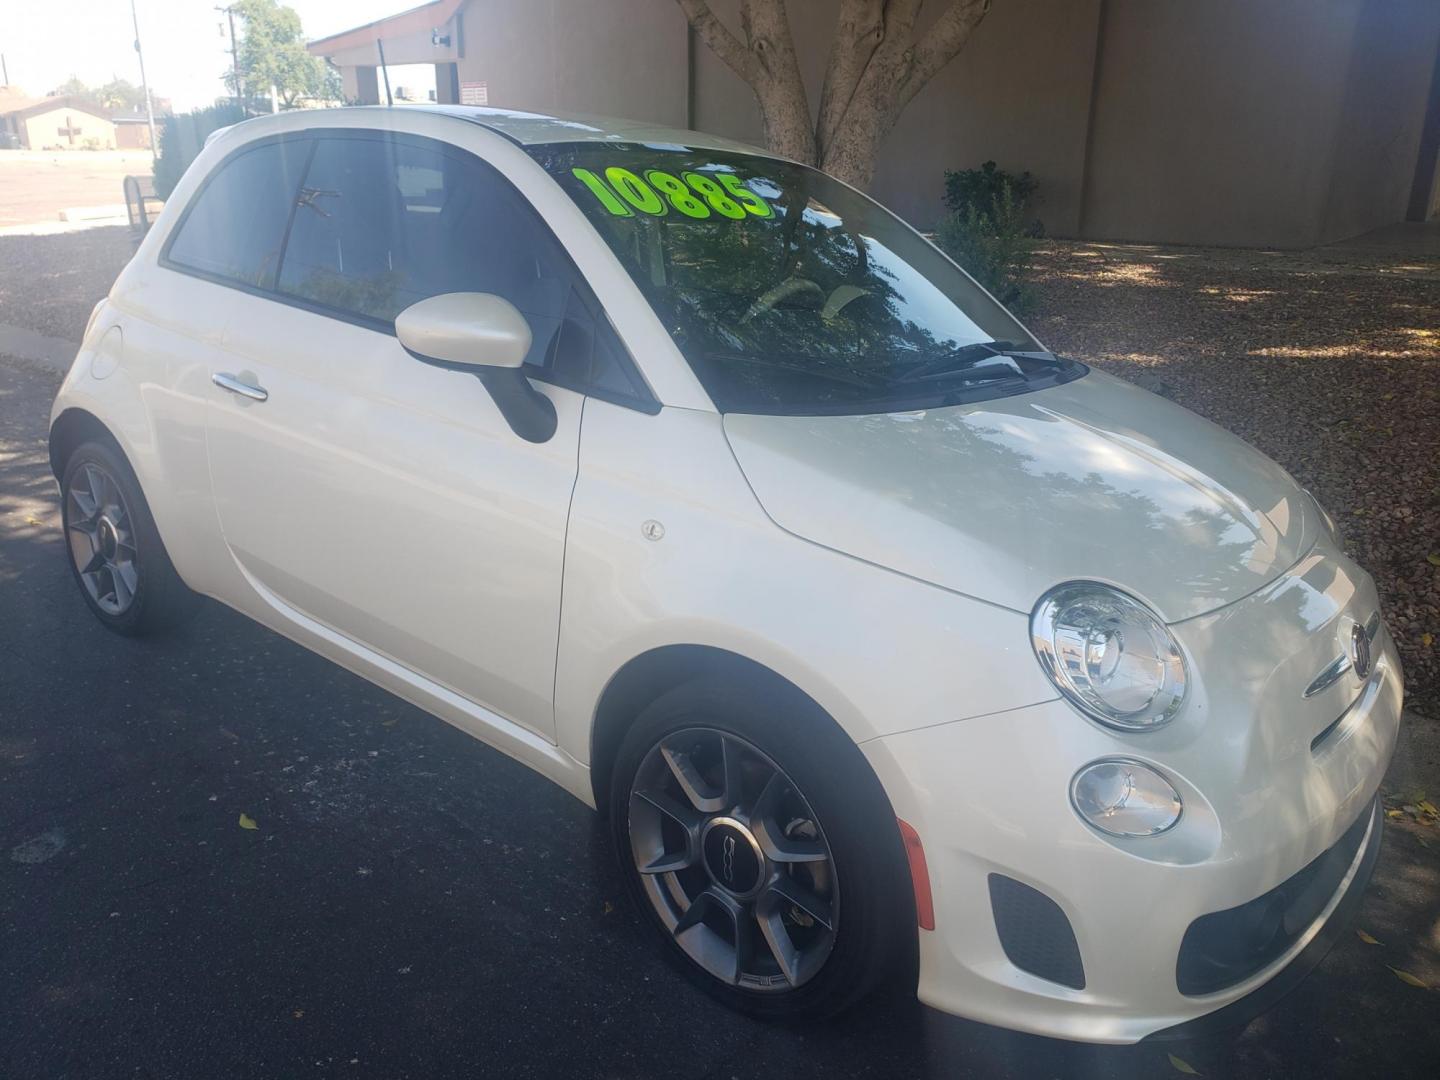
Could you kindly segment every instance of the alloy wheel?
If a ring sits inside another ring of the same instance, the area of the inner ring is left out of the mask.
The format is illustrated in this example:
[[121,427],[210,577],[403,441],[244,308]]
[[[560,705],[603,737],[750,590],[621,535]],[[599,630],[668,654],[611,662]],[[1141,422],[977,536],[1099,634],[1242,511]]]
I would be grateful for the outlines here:
[[758,991],[786,991],[803,985],[820,971],[833,948],[839,913],[839,891],[831,850],[819,822],[799,788],[777,764],[754,745],[732,733],[706,728],[689,728],[667,735],[650,749],[636,773],[629,799],[629,833],[631,850],[644,893],[679,947],[708,973],[727,984]]
[[73,476],[65,498],[65,526],[71,558],[83,586],[101,611],[113,616],[123,615],[133,604],[139,584],[139,572],[132,517],[117,483],[103,467],[86,461]]

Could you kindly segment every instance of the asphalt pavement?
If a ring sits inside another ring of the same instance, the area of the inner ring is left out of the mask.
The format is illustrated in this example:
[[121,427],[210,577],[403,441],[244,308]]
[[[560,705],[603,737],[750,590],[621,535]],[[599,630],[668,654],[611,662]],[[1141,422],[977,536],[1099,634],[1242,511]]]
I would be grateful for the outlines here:
[[835,1023],[799,1028],[768,1026],[731,1014],[697,993],[661,959],[648,929],[624,899],[599,819],[571,797],[491,749],[213,602],[179,635],[135,642],[108,634],[87,613],[64,566],[56,495],[45,453],[46,414],[59,377],[45,368],[0,356],[0,1077],[689,1077],[1167,1077],[1440,1076],[1436,991],[1404,982],[1392,968],[1440,984],[1440,834],[1403,822],[1391,829],[1359,924],[1379,945],[1348,937],[1295,993],[1243,1031],[1181,1044],[1102,1049],[1019,1035],[937,1014],[905,996],[873,1001]]

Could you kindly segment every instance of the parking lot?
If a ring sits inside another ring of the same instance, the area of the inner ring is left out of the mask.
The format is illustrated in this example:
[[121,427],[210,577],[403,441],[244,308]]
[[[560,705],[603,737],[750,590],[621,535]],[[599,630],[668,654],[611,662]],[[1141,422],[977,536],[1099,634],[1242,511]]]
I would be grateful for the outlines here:
[[127,175],[148,176],[154,164],[149,150],[86,151],[82,150],[56,151],[9,150],[0,153],[0,189],[6,194],[0,202],[0,227],[60,222],[60,211],[72,208],[115,207],[123,217],[122,182]]
[[[0,355],[0,987],[0,1076],[278,1076],[869,1077],[1436,1076],[1433,1038],[1440,970],[1440,832],[1403,811],[1392,824],[1359,924],[1374,944],[1349,936],[1297,992],[1244,1030],[1190,1043],[1106,1049],[1058,1043],[941,1016],[898,994],[832,1023],[795,1030],[750,1022],[709,1003],[665,964],[622,893],[598,818],[558,789],[456,731],[213,603],[184,632],[166,640],[132,641],[108,635],[87,613],[66,570],[45,444],[47,410],[59,377],[51,367]],[[72,340],[128,249],[122,231],[7,239],[0,246],[0,322]],[[1392,782],[1397,804],[1440,787],[1431,720],[1417,721]],[[1175,363],[1156,375],[1180,398],[1200,390]]]

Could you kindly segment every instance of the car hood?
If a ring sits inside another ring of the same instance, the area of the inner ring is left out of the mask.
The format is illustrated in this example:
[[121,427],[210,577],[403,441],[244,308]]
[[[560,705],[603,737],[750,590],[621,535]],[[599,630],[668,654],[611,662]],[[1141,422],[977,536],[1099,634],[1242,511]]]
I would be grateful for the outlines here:
[[735,457],[767,514],[782,528],[815,543],[940,586],[1026,613],[1045,590],[1062,581],[1084,579],[1110,583],[1145,600],[1169,623],[1201,614],[1250,594],[1294,564],[1316,538],[1319,518],[1308,497],[1279,466],[1231,434],[1178,406],[1120,380],[1094,372],[1051,389],[978,403],[923,411],[859,416],[772,416],[728,414],[723,424]]

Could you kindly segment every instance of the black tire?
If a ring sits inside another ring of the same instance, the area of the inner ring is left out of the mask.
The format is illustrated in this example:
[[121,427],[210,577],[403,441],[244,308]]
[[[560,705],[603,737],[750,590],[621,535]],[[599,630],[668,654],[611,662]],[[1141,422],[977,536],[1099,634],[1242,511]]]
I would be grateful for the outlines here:
[[[201,598],[183,584],[164,547],[136,476],[119,449],[108,441],[89,441],[73,450],[62,473],[61,492],[62,517],[65,533],[65,557],[83,599],[100,623],[113,632],[129,637],[162,633],[177,628],[194,615]],[[136,583],[123,610],[111,611],[93,595],[77,562],[75,544],[89,540],[76,540],[76,532],[83,533],[81,511],[73,491],[87,492],[97,467],[113,483],[123,503],[132,562],[136,570]]]
[[[645,918],[661,932],[665,954],[696,986],[733,1009],[768,1020],[809,1021],[824,1019],[843,1011],[883,984],[908,979],[911,989],[916,960],[917,926],[910,874],[894,813],[879,782],[856,745],[809,698],[787,685],[744,685],[738,680],[703,677],[668,691],[642,711],[628,731],[617,754],[610,788],[609,813],[613,842],[631,896]],[[692,729],[714,730],[739,736],[777,765],[812,810],[833,862],[838,915],[828,955],[819,970],[800,984],[760,990],[721,981],[689,956],[676,940],[645,888],[632,851],[630,811],[632,787],[647,756],[664,738]]]

